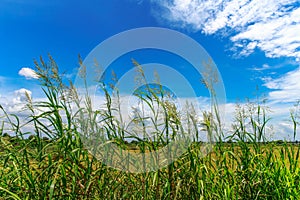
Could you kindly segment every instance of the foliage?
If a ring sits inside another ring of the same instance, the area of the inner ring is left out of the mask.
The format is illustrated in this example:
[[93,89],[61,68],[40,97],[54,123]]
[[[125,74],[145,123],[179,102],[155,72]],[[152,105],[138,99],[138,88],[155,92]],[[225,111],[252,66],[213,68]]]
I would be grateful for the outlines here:
[[[249,103],[247,107],[238,106],[231,136],[225,139],[232,142],[216,141],[212,152],[205,157],[201,157],[202,153],[199,141],[193,142],[189,149],[178,159],[166,167],[154,172],[135,174],[118,171],[107,166],[96,159],[85,149],[81,137],[80,128],[76,122],[76,118],[82,112],[71,110],[71,102],[78,104],[82,103],[71,83],[67,87],[62,81],[54,61],[50,56],[50,62],[46,63],[41,59],[40,63],[36,62],[37,70],[47,101],[43,102],[33,102],[28,98],[28,108],[31,112],[27,122],[33,124],[35,132],[29,137],[25,138],[26,133],[22,133],[20,124],[17,116],[6,113],[2,107],[5,119],[1,128],[0,147],[0,196],[4,199],[165,199],[296,199],[300,197],[300,180],[299,145],[282,141],[282,143],[270,142],[265,141],[266,125],[269,120],[266,115],[267,109],[260,103]],[[154,141],[144,141],[136,137],[130,144],[124,140],[124,134],[120,134],[124,128],[121,122],[113,119],[110,101],[110,95],[106,90],[107,106],[105,112],[97,112],[87,109],[88,116],[92,119],[97,115],[106,116],[103,131],[109,135],[109,139],[117,143],[124,148],[135,150],[154,150],[168,143],[172,138],[171,134],[167,137],[163,136]],[[155,103],[162,105],[166,119],[164,126],[170,128],[169,133],[175,134],[179,130],[182,123],[179,119],[176,107],[168,101],[164,101],[155,93],[148,88],[152,95],[139,95],[142,100],[153,108]],[[204,112],[203,122],[197,122],[193,116],[189,118],[195,123],[199,123],[207,132],[215,129],[218,123],[214,123],[210,113]],[[16,136],[9,136],[2,127],[8,123]],[[296,115],[293,111],[291,115],[295,131],[298,123]],[[89,107],[89,96],[82,101]]]

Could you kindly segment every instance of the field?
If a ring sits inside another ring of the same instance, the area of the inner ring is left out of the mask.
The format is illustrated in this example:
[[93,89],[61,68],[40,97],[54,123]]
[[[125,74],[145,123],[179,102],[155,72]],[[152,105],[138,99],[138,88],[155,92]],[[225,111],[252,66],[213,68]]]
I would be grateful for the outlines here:
[[[262,103],[250,104],[251,108],[238,108],[235,121],[232,125],[233,129],[231,136],[226,136],[226,140],[216,140],[210,153],[203,157],[201,147],[204,142],[194,141],[180,157],[167,166],[156,171],[140,173],[130,173],[117,170],[96,159],[84,146],[80,130],[75,122],[77,113],[71,112],[69,102],[65,95],[67,90],[72,97],[76,96],[71,85],[67,86],[63,84],[54,61],[50,57],[51,64],[37,63],[37,69],[47,101],[34,103],[29,97],[27,108],[31,113],[28,120],[34,128],[33,133],[23,133],[20,128],[18,117],[5,112],[3,108],[3,125],[0,131],[0,199],[300,199],[300,166],[299,159],[300,147],[297,142],[275,141],[267,141],[265,137],[265,126],[268,122],[265,110]],[[108,138],[124,148],[132,152],[145,152],[155,150],[168,144],[169,140],[181,126],[179,119],[176,114],[176,109],[165,101],[161,100],[153,92],[153,96],[165,109],[165,127],[169,127],[172,132],[167,132],[167,137],[162,136],[156,141],[137,140],[129,142],[124,139],[124,135],[118,135],[121,125],[112,119],[109,104],[105,114],[107,120],[101,130],[108,134]],[[218,115],[214,121],[208,113],[203,113],[203,120],[198,123],[209,133],[217,132],[221,139],[222,131],[218,123]],[[91,122],[99,112],[94,113],[87,108]],[[11,136],[5,133],[7,124],[16,136]],[[291,113],[294,124],[295,136],[298,123]],[[105,92],[107,100],[110,95]],[[93,128],[99,128],[95,123]]]

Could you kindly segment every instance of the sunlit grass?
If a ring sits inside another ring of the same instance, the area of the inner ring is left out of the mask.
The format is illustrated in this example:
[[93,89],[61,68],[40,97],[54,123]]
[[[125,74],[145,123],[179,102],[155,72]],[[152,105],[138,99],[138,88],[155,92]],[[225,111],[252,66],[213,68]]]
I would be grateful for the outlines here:
[[[31,112],[28,121],[35,127],[31,137],[25,137],[25,133],[22,133],[16,116],[7,114],[4,117],[5,125],[9,125],[16,136],[13,137],[5,134],[5,129],[1,129],[0,146],[0,199],[298,199],[300,195],[300,183],[299,144],[284,142],[267,142],[265,138],[266,131],[265,126],[268,122],[267,112],[261,103],[251,104],[244,108],[238,107],[231,135],[226,138],[232,142],[216,141],[211,152],[203,158],[200,142],[193,142],[188,150],[178,159],[169,165],[157,171],[137,174],[122,172],[107,166],[92,156],[82,143],[80,130],[75,121],[78,114],[71,109],[69,103],[76,97],[76,93],[72,87],[64,85],[58,72],[57,66],[51,57],[49,63],[42,62],[36,63],[42,86],[48,100],[44,102],[33,103],[29,98],[28,108]],[[134,152],[144,152],[155,150],[168,143],[167,138],[163,137],[153,142],[140,141],[135,143],[125,142],[118,133],[122,126],[109,118],[111,106],[107,105],[108,110],[104,114],[108,117],[107,124],[111,140],[119,144],[123,149]],[[174,107],[170,106],[165,111],[168,117],[166,123],[176,132],[181,123],[176,116]],[[205,117],[199,124],[207,131],[216,129],[217,124]],[[153,94],[153,98],[164,106],[163,102]],[[148,102],[151,106],[155,101],[148,98]],[[91,117],[96,114],[89,110]],[[297,119],[293,115],[292,121]],[[105,97],[110,98],[107,92]],[[204,115],[209,118],[208,113]],[[42,137],[46,135],[48,139]]]

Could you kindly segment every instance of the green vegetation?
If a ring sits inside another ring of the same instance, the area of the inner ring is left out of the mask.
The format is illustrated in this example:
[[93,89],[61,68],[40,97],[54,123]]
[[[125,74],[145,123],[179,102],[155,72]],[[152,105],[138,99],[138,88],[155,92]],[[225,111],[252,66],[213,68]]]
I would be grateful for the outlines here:
[[[33,125],[34,133],[23,133],[17,116],[9,114],[1,107],[4,113],[0,141],[0,199],[300,199],[300,182],[299,145],[287,142],[267,142],[265,136],[267,131],[266,126],[269,120],[267,116],[267,111],[262,102],[250,103],[245,107],[237,106],[236,117],[232,125],[233,130],[231,135],[225,138],[227,142],[220,140],[216,142],[211,153],[202,158],[201,142],[194,141],[185,153],[173,163],[157,171],[137,174],[123,172],[109,167],[99,161],[88,152],[82,142],[82,127],[78,127],[77,118],[83,112],[71,110],[71,103],[81,103],[72,84],[64,85],[54,60],[50,57],[49,63],[41,62],[36,62],[37,71],[44,92],[48,100],[44,102],[32,102],[29,96],[27,108],[31,113],[27,122]],[[91,123],[90,127],[97,128],[107,134],[107,138],[124,148],[133,151],[148,151],[155,150],[167,144],[180,129],[182,125],[175,107],[165,98],[160,98],[164,93],[151,92],[152,95],[144,95],[138,96],[152,108],[155,103],[159,103],[162,107],[165,118],[164,130],[164,136],[159,137],[154,141],[144,141],[137,137],[133,138],[135,142],[126,142],[122,124],[113,118],[110,102],[110,96],[103,86],[107,100],[107,109],[100,112],[89,109],[89,96],[83,101],[87,108],[86,113]],[[220,139],[224,136],[217,116],[214,120],[210,113],[204,112],[202,121],[198,122],[190,112],[189,118],[193,124],[198,123],[208,132],[217,132]],[[291,113],[295,138],[298,124],[296,113]],[[94,123],[97,115],[106,116],[104,122],[100,127]],[[5,131],[8,124],[16,136],[9,136]],[[143,72],[138,69],[143,79]]]

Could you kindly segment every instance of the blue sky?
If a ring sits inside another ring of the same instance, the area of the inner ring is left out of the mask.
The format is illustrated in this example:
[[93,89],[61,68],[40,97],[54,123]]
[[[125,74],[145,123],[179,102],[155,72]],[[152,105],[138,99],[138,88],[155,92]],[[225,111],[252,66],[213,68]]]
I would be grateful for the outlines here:
[[[42,56],[46,58],[48,53],[52,55],[62,71],[74,76],[78,67],[78,53],[84,58],[98,44],[109,37],[126,30],[142,27],[163,27],[179,31],[189,36],[201,44],[214,60],[223,78],[227,97],[227,102],[232,103],[254,97],[258,86],[260,95],[265,95],[278,114],[276,116],[283,116],[293,103],[300,98],[300,72],[299,68],[300,56],[300,0],[271,0],[267,1],[255,0],[218,0],[214,1],[192,0],[104,0],[74,1],[66,0],[62,1],[54,0],[50,1],[28,0],[1,0],[0,5],[0,98],[0,102],[6,102],[13,98],[12,104],[22,101],[22,88],[31,91],[33,97],[40,94],[37,82],[27,68],[34,69],[33,60]],[[147,59],[141,55],[136,61]]]

